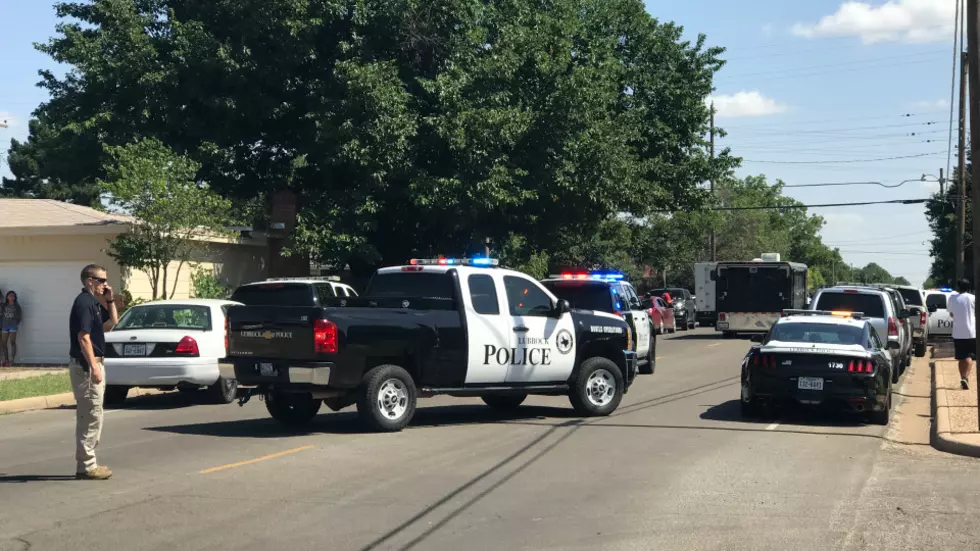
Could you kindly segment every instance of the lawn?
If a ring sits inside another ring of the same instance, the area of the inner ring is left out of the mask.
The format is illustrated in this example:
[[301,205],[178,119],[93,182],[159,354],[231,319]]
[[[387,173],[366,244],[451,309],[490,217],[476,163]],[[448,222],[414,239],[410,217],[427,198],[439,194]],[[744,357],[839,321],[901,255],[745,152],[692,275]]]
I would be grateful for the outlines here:
[[0,401],[4,401],[30,397],[43,396],[72,392],[69,373],[63,373],[22,379],[0,381]]

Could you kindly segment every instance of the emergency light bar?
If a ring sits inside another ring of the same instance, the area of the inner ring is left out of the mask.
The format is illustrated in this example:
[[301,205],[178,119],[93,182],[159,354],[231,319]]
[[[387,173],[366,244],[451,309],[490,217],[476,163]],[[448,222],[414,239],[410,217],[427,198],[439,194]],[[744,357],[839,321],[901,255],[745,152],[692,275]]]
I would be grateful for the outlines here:
[[552,274],[548,277],[555,279],[574,280],[616,281],[620,281],[625,279],[625,275],[618,272],[603,272],[595,271],[590,273],[584,272],[564,272],[560,274]]
[[421,266],[427,265],[450,266],[456,265],[486,267],[495,267],[499,265],[499,260],[483,257],[477,257],[473,258],[447,258],[425,259],[410,259],[409,264]]
[[339,276],[292,276],[290,277],[274,277],[265,279],[264,281],[285,281],[308,280],[334,281],[339,282],[342,280]]
[[782,313],[781,317],[796,316],[804,316],[811,315],[843,317],[848,317],[854,319],[861,319],[865,316],[863,312],[833,311],[810,310],[796,309],[784,309]]
[[942,287],[938,290],[941,292],[952,292],[953,290],[952,288],[946,287]]

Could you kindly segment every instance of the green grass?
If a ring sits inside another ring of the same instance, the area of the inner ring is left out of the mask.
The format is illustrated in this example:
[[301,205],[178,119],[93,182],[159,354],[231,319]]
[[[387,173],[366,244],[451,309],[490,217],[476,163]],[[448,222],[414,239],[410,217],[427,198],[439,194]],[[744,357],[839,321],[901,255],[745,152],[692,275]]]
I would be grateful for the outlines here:
[[46,375],[22,379],[0,381],[0,401],[5,401],[23,398],[53,395],[72,391],[69,374],[63,372],[62,374]]

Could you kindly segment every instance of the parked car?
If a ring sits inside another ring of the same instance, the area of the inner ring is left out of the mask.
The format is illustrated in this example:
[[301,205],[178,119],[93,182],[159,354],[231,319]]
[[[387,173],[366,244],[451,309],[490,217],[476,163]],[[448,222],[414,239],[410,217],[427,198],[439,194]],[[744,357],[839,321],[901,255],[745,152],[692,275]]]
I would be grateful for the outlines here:
[[656,364],[656,334],[648,310],[642,305],[639,297],[631,283],[624,280],[624,275],[618,272],[596,271],[591,273],[583,272],[567,272],[552,275],[540,282],[559,299],[567,300],[573,309],[589,310],[608,313],[624,318],[632,329],[635,336],[634,343],[634,350],[637,354],[640,373],[653,375]]
[[693,296],[689,290],[681,288],[663,288],[652,290],[646,294],[651,297],[655,296],[663,298],[668,293],[672,300],[666,305],[674,310],[674,316],[677,321],[678,327],[682,330],[692,329],[696,327],[698,319],[697,306]]
[[286,425],[302,425],[313,419],[324,402],[334,412],[356,403],[359,417],[371,430],[399,431],[412,420],[418,396],[444,395],[481,397],[489,407],[513,411],[530,395],[567,395],[575,411],[582,416],[606,416],[616,409],[634,379],[637,367],[632,330],[623,318],[610,313],[573,309],[528,275],[500,268],[490,259],[414,259],[407,265],[382,268],[373,275],[362,297],[316,297],[316,304],[294,305],[274,298],[287,290],[269,288],[259,305],[234,306],[228,310],[229,361],[221,364],[222,375],[251,387],[242,400],[260,392],[271,416]]
[[134,306],[125,311],[114,328],[106,334],[106,387],[104,399],[106,404],[117,405],[124,403],[130,389],[134,387],[168,389],[192,392],[205,387],[211,400],[218,403],[230,403],[236,398],[237,384],[234,380],[221,377],[218,366],[219,360],[227,356],[225,333],[225,321],[228,308],[239,303],[228,300],[196,299],[154,301]]
[[657,334],[663,334],[666,332],[675,333],[677,328],[673,309],[667,306],[663,298],[654,296],[655,297],[648,297],[643,300],[643,305],[647,308],[654,327]]
[[891,285],[901,294],[906,306],[912,314],[909,319],[912,329],[912,336],[913,352],[916,357],[925,357],[929,335],[928,310],[926,304],[926,297],[924,291],[917,287],[901,285]]
[[[757,417],[766,406],[779,402],[790,402],[814,406],[836,406],[853,412],[868,415],[875,424],[888,425],[892,402],[893,366],[889,352],[896,352],[901,345],[897,340],[881,341],[874,324],[859,314],[806,310],[786,310],[765,335],[753,335],[752,339],[761,344],[753,345],[741,363],[741,406],[743,417]],[[858,300],[867,301],[884,299],[869,294]],[[829,303],[837,296],[831,292],[825,300]]]
[[948,298],[953,294],[952,290],[944,287],[943,289],[926,291],[926,306],[928,313],[928,334],[931,341],[940,338],[950,339],[952,335],[952,318],[947,309]]
[[820,289],[816,292],[810,310],[841,312],[862,313],[875,329],[878,337],[883,343],[894,342],[898,343],[897,348],[888,346],[893,368],[892,372],[893,382],[897,383],[909,362],[908,355],[910,336],[905,331],[905,326],[898,320],[909,317],[909,311],[896,311],[894,299],[887,291],[870,287],[849,287],[842,286]]

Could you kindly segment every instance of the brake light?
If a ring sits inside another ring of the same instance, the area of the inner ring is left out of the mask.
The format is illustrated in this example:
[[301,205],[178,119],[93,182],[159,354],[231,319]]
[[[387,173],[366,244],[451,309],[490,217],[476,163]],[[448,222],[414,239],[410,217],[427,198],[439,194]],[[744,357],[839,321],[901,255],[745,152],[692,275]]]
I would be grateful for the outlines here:
[[405,266],[401,267],[401,271],[410,272],[419,272],[423,271],[423,266],[418,266],[412,265],[414,266]]
[[847,294],[857,294],[860,292],[857,290],[852,289],[849,289],[842,291]]
[[850,360],[848,367],[848,371],[852,373],[871,373],[873,370],[873,362],[870,360],[864,360],[861,359],[857,360]]
[[175,353],[179,355],[194,356],[199,356],[200,353],[197,341],[193,338],[189,336],[185,336],[178,342]]
[[224,344],[226,355],[229,350],[229,344],[230,324],[229,319],[226,315],[224,322]]
[[757,353],[752,356],[751,362],[753,366],[762,367],[767,367],[769,370],[774,371],[776,367],[776,358],[774,355],[766,354],[761,354]]
[[318,319],[314,321],[314,343],[315,353],[320,354],[335,354],[338,350],[338,333],[336,324],[326,319]]
[[898,337],[898,329],[897,320],[893,317],[888,318],[888,337]]
[[727,313],[719,313],[718,318],[719,321],[726,321],[727,319]]
[[920,323],[923,327],[927,325],[928,321],[927,320],[927,315],[925,311],[921,311],[923,312],[920,312]]

